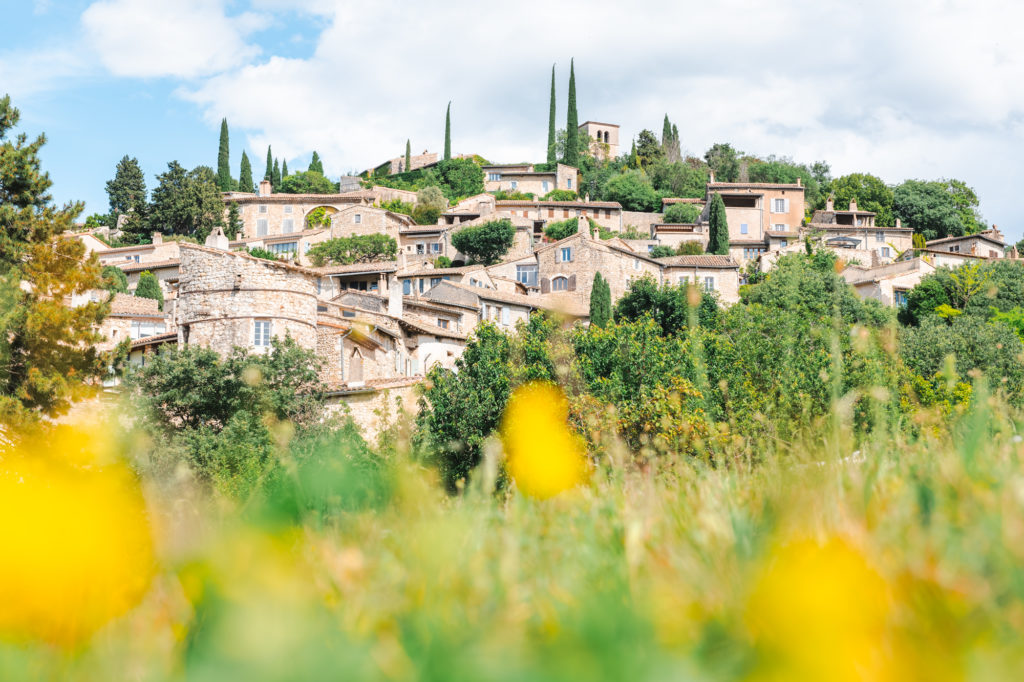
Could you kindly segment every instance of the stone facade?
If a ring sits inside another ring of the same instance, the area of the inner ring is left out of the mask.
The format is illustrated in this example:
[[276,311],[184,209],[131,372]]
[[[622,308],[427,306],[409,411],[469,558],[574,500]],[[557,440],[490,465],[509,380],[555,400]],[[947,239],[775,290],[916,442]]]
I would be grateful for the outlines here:
[[483,170],[485,178],[484,187],[487,192],[505,191],[532,194],[539,199],[555,189],[574,191],[578,191],[578,169],[559,163],[554,171],[536,171],[532,165],[483,166]]
[[708,292],[717,294],[722,303],[731,304],[739,301],[739,264],[729,256],[719,255],[689,255],[687,256],[675,256],[657,259],[663,266],[663,280],[665,284],[677,285],[686,284],[696,285]]
[[632,280],[648,275],[661,282],[661,264],[645,255],[637,254],[623,244],[615,244],[617,240],[601,241],[588,238],[584,233],[580,232],[572,236],[537,249],[536,254],[539,271],[540,292],[544,294],[560,292],[579,302],[589,302],[595,272],[600,272],[609,284],[613,302],[621,297],[627,290]]
[[957,236],[927,241],[927,247],[930,251],[962,254],[993,259],[1004,258],[1006,246],[999,231],[994,229],[971,235]]
[[407,216],[371,206],[347,206],[332,214],[331,219],[331,238],[346,237],[355,235],[386,234],[398,240],[400,230],[414,225],[413,221]]
[[619,126],[614,124],[587,121],[579,125],[578,130],[581,135],[585,135],[591,139],[590,152],[595,159],[602,160],[618,158],[620,152],[619,133]]
[[872,267],[854,266],[847,267],[840,273],[862,298],[873,298],[889,306],[905,305],[907,292],[919,283],[923,277],[934,272],[937,266],[922,258],[911,259]]

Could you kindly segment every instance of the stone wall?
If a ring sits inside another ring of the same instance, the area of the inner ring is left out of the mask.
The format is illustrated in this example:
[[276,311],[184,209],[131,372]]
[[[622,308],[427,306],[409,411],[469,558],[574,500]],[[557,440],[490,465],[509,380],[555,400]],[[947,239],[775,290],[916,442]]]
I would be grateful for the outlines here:
[[399,230],[410,225],[412,221],[383,209],[367,206],[351,206],[339,211],[332,216],[331,238],[348,237],[355,235],[386,234],[399,241]]
[[650,234],[652,225],[660,224],[663,220],[664,214],[660,213],[628,211],[622,211],[621,216],[621,230],[625,231],[631,225],[637,228],[638,231],[645,235]]
[[364,392],[353,393],[329,397],[327,403],[328,412],[337,414],[348,412],[366,440],[372,444],[376,441],[383,425],[388,421],[394,423],[402,410],[410,416],[416,413],[418,396],[415,382],[405,382],[394,387],[383,389],[369,389]]
[[[631,281],[648,274],[657,282],[661,282],[661,267],[656,263],[618,251],[597,241],[580,236],[537,252],[540,277],[542,281],[542,293],[546,293],[543,280],[547,279],[551,293],[556,293],[554,280],[559,277],[570,278],[570,287],[567,293],[579,303],[588,303],[595,273],[599,271],[609,284],[613,303],[625,293]],[[573,247],[572,260],[564,261],[560,258],[562,247]],[[571,286],[572,276],[575,276],[575,288]]]
[[174,320],[179,330],[179,345],[193,344],[211,348],[223,355],[236,346],[258,351],[254,344],[255,320],[271,321],[270,335],[283,338],[288,333],[302,348],[317,349],[317,314],[316,274],[303,268],[262,260],[243,254],[185,244],[182,248],[181,280]]

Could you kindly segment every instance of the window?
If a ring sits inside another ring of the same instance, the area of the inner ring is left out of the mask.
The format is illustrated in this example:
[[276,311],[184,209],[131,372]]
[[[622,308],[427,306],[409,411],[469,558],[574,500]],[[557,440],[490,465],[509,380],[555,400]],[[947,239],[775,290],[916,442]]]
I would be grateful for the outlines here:
[[774,226],[774,230],[778,232],[783,232],[787,231],[787,226],[784,224],[775,224]]
[[893,298],[894,304],[900,307],[906,307],[908,301],[907,294],[907,290],[894,289]]
[[880,249],[880,253],[882,257],[886,258],[890,257],[890,247],[881,247]]
[[354,318],[356,315],[355,311],[347,310],[342,310],[342,317],[345,318]]
[[748,224],[746,223],[742,223],[740,227],[740,233],[745,235],[749,233]]
[[776,198],[772,200],[772,213],[786,213],[788,210],[788,199]]
[[546,179],[545,181],[542,181],[542,189],[545,194],[548,193],[549,189],[549,183]]
[[569,216],[569,210],[567,209],[563,209],[563,218],[568,218]]
[[265,348],[270,346],[271,323],[269,320],[256,320],[254,323],[254,346],[258,348]]
[[641,262],[638,260],[634,259],[633,264],[633,269],[636,270],[640,270],[641,268]]
[[416,254],[424,254],[425,252],[425,247],[424,243],[417,243],[416,246]]
[[303,243],[303,253],[307,253],[309,252],[311,247],[311,243],[307,241]]
[[788,240],[782,239],[784,240],[780,240],[779,245],[780,249],[782,248],[786,248],[788,244]]
[[516,265],[516,280],[521,283],[527,286],[537,286],[538,280],[538,265],[534,264],[528,265]]
[[885,235],[884,231],[876,231],[875,235],[875,239],[877,243],[884,243],[885,241]]
[[555,277],[552,281],[552,290],[557,291],[564,291],[568,289],[568,280],[565,276]]
[[361,224],[361,218],[362,218],[361,214],[355,214],[354,217],[354,223],[357,224]]
[[413,292],[413,283],[411,279],[407,279],[402,281],[403,291],[403,295],[411,295]]
[[164,333],[166,329],[165,323],[161,322],[145,321],[133,320],[130,325],[129,336],[132,340],[135,340]]
[[743,251],[743,255],[744,259],[752,259],[757,257],[764,252],[765,249],[762,247],[744,247]]
[[294,230],[294,219],[284,219],[282,223],[282,233],[292,233]]
[[681,285],[689,285],[690,280],[690,276],[680,276],[678,279],[678,284]]
[[425,282],[424,278],[419,278],[418,281],[418,288],[420,293],[423,293],[425,289]]
[[705,277],[704,284],[705,291],[710,292],[715,291],[715,281],[714,277]]
[[431,252],[434,253],[440,253],[441,249],[441,244],[439,243],[435,243],[431,244]]
[[268,208],[267,205],[259,205],[258,209],[258,213],[262,214],[266,214],[268,212]]
[[949,247],[949,251],[952,252],[960,252],[960,245],[954,245]]
[[265,219],[258,219],[257,222],[257,236],[266,236],[268,232],[268,221]]
[[518,182],[516,181],[511,181],[511,188],[512,190],[516,190],[518,186]]
[[444,329],[448,329],[449,327],[449,320],[442,318],[438,318],[437,321],[437,326]]
[[430,286],[433,287],[441,283],[442,280],[441,277],[432,277],[430,280]]
[[509,307],[503,306],[501,309],[501,321],[502,325],[507,326],[511,324],[511,312]]
[[502,180],[501,179],[501,174],[499,173],[489,173],[488,176],[488,181],[494,182]]
[[573,182],[572,178],[568,178],[567,181],[567,189],[569,189],[571,190],[573,186]]
[[323,291],[323,280],[319,278],[317,280],[317,295],[321,295]]
[[293,206],[287,204],[284,208],[284,213],[287,214],[292,214],[293,212]]
[[276,255],[280,255],[288,253],[293,253],[297,252],[297,242],[286,242],[284,243],[277,243],[268,245],[268,250],[269,250]]
[[573,260],[572,247],[564,247],[560,249],[559,258],[559,262],[569,262]]
[[134,255],[132,258],[135,263],[139,263],[140,261],[140,255]]

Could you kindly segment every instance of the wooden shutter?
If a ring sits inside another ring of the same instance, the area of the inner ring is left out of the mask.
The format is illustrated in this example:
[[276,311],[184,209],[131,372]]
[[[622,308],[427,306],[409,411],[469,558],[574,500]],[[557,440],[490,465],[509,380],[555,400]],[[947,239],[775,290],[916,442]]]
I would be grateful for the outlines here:
[[568,291],[576,291],[576,275],[574,274],[568,278]]
[[546,277],[541,278],[541,294],[549,293],[551,289],[550,283],[550,279]]

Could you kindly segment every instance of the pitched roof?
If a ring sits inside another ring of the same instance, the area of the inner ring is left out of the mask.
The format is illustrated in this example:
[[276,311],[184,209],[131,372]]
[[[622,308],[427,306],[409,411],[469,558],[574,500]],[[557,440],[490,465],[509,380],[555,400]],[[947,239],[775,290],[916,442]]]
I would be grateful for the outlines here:
[[712,190],[716,188],[723,189],[741,189],[745,188],[768,189],[805,190],[806,188],[800,184],[774,183],[733,182],[735,183],[725,182],[714,182],[707,185],[708,189]]
[[984,231],[970,235],[954,236],[926,241],[926,243],[929,247],[933,245],[978,238],[1000,246],[1005,247],[1006,243],[987,235]]
[[725,255],[703,254],[699,255],[681,255],[654,259],[658,262],[667,267],[688,267],[738,269],[739,265],[731,256]]
[[157,300],[148,298],[131,295],[124,293],[116,293],[111,302],[110,315],[136,315],[163,316],[164,314],[159,311],[159,304]]
[[169,332],[152,336],[140,338],[132,342],[130,347],[134,349],[145,346],[154,345],[158,345],[172,342],[177,343],[177,332]]
[[496,202],[496,207],[499,209],[503,207],[555,207],[570,208],[574,207],[585,208],[603,208],[622,209],[620,202],[594,202],[572,201],[518,200],[501,200]]
[[168,259],[168,260],[148,262],[141,262],[137,263],[133,261],[127,261],[123,263],[112,263],[121,269],[125,272],[139,272],[180,266],[180,259]]
[[486,270],[486,266],[477,264],[464,266],[444,268],[422,268],[413,270],[409,269],[398,272],[399,277],[436,275],[455,274],[465,274],[480,270]]
[[417,333],[456,339],[465,341],[468,337],[466,334],[449,329],[445,329],[440,327],[430,327],[404,317],[398,320],[399,324],[412,330]]
[[319,228],[317,229],[304,229],[296,232],[271,235],[258,236],[232,240],[229,243],[230,247],[239,246],[258,241],[262,241],[266,243],[286,242],[291,240],[318,235],[328,230],[330,228]]

